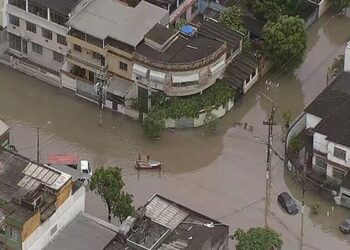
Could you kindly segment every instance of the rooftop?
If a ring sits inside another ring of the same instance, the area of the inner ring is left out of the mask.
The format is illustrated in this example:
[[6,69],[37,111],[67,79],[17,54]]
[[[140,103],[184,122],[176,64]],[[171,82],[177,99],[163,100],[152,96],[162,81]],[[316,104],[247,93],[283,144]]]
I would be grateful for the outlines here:
[[0,136],[9,130],[9,126],[7,124],[0,120]]
[[51,10],[67,15],[71,12],[71,10],[82,0],[30,0],[30,1],[39,5],[43,7],[48,8]]
[[142,1],[135,7],[130,7],[123,3],[116,0],[92,0],[87,6],[71,19],[68,23],[71,27],[75,29],[103,40],[110,37],[135,47],[142,40],[147,32],[152,29],[155,24],[164,20],[167,18],[168,14],[167,10],[144,1]]
[[238,49],[242,40],[244,36],[244,35],[232,29],[228,28],[214,20],[215,19],[207,19],[200,27],[198,31],[201,33],[206,35],[212,38],[222,40],[220,41],[226,42],[228,46],[229,46],[234,50]]
[[[172,42],[166,47],[164,51],[160,51],[155,49],[148,45],[145,41],[138,45],[135,51],[135,54],[138,54],[146,58],[146,60],[150,60],[154,62],[169,64],[183,64],[192,63],[207,58],[212,55],[219,51],[225,44],[223,42],[200,33],[198,33],[192,38],[190,38],[180,34],[177,34],[175,38],[173,38]],[[165,33],[162,28],[158,27],[159,31],[164,33],[164,35],[160,36],[153,37],[157,40],[163,40],[170,36],[170,32]],[[139,57],[135,57],[136,61]]]
[[11,216],[23,222],[32,215],[33,211],[30,207],[24,206],[20,200],[25,199],[29,203],[33,198],[33,191],[37,190],[44,186],[54,191],[59,190],[71,177],[70,175],[57,171],[47,166],[35,163],[24,157],[0,147],[0,199],[7,205],[1,206],[11,213]]
[[343,72],[326,88],[321,93],[304,111],[308,113],[322,118],[321,122],[315,127],[315,131],[327,136],[327,140],[329,140],[342,145],[350,147],[350,83],[350,72]]
[[105,248],[113,239],[116,235],[117,228],[112,225],[101,220],[93,216],[81,213],[65,228],[49,243],[50,244],[43,249],[48,250],[59,250],[66,249],[83,250],[87,249],[92,250],[101,250]]
[[326,88],[305,108],[305,112],[312,114],[321,118],[323,118],[327,116],[331,113],[338,107],[350,99],[350,72],[345,72],[341,74]]
[[143,214],[138,218],[130,231],[131,233],[127,239],[127,242],[123,245],[122,241],[114,239],[106,249],[110,250],[131,249],[159,249],[163,250],[186,249],[202,249],[205,244],[213,246],[220,241],[226,240],[228,236],[228,226],[227,226],[194,211],[159,195],[154,195],[144,206]]

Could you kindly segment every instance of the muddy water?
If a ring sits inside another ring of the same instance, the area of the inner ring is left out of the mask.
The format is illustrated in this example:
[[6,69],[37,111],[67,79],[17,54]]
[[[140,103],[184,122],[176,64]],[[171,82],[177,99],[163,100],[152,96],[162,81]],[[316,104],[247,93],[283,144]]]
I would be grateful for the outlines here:
[[[154,193],[159,193],[230,225],[233,230],[238,227],[247,228],[251,226],[261,225],[264,221],[264,184],[265,147],[262,143],[266,140],[266,129],[262,124],[272,104],[264,98],[257,98],[258,91],[263,91],[276,101],[278,107],[277,118],[280,123],[282,111],[290,109],[295,117],[326,85],[326,70],[334,58],[344,51],[344,44],[350,37],[350,33],[343,32],[350,29],[350,21],[344,18],[332,18],[328,16],[310,28],[308,53],[303,64],[295,73],[285,74],[272,73],[269,77],[275,87],[266,88],[264,79],[249,92],[221,122],[220,131],[216,134],[210,134],[205,128],[174,131],[168,130],[159,141],[152,141],[143,136],[140,123],[106,110],[103,115],[104,126],[98,128],[98,113],[95,105],[76,97],[69,91],[55,88],[27,76],[6,68],[0,67],[0,118],[5,120],[12,127],[11,138],[21,153],[31,158],[35,159],[35,127],[40,126],[40,151],[41,161],[45,162],[49,153],[69,153],[74,152],[91,161],[94,167],[105,165],[121,167],[128,191],[134,195],[136,206],[142,204]],[[306,249],[349,249],[349,240],[338,234],[336,225],[343,217],[350,216],[349,211],[339,209],[335,219],[324,220],[311,217],[307,221],[305,236]],[[282,233],[287,249],[296,249],[298,245],[299,225],[299,217],[291,218],[281,212],[274,203],[271,224]],[[139,152],[150,153],[153,158],[163,161],[165,166],[162,172],[138,172],[133,169],[133,163]],[[88,193],[86,203],[86,211],[102,218],[106,218],[106,210],[99,198],[92,193]],[[276,192],[293,188],[293,184],[286,186],[281,162],[275,157],[274,162],[274,188]],[[244,122],[253,127],[253,131],[244,130]],[[275,133],[277,142],[280,135],[278,128]],[[276,147],[283,147],[276,142]]]

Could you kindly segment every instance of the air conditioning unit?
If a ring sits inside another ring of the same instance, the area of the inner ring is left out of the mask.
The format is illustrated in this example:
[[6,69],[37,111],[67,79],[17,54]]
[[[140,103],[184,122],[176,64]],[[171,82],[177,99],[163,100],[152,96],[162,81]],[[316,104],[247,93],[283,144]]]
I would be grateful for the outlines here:
[[136,80],[140,81],[141,80],[141,76],[136,75]]

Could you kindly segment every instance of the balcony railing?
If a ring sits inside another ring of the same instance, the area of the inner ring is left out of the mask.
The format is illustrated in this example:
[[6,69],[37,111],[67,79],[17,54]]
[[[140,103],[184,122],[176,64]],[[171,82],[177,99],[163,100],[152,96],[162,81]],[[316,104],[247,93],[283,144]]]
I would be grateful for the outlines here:
[[214,62],[220,58],[226,51],[226,46],[224,43],[219,49],[212,54],[204,58],[195,61],[183,63],[171,63],[158,61],[151,59],[136,52],[133,53],[133,56],[134,60],[150,66],[155,68],[167,71],[187,71],[203,67]]

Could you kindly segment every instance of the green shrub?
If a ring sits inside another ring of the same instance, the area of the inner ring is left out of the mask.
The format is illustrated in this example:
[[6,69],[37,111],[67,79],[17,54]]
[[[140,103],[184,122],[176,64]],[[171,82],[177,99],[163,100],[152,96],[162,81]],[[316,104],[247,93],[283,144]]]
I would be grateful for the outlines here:
[[143,126],[144,134],[150,137],[159,138],[162,132],[165,128],[165,111],[157,107],[152,107],[145,118],[144,117]]
[[299,153],[302,148],[302,145],[298,137],[294,136],[293,136],[290,141],[289,146],[289,150],[292,154],[296,154]]
[[320,213],[320,204],[319,203],[315,203],[311,205],[311,210],[312,214],[317,215]]

